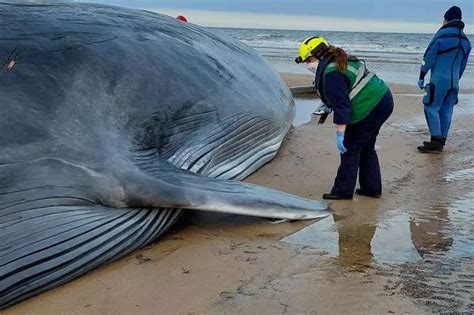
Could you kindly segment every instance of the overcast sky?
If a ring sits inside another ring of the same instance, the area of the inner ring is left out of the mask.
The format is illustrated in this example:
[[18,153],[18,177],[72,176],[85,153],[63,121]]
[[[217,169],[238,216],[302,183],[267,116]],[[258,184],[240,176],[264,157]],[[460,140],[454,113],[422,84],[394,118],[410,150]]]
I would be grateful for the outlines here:
[[93,2],[139,8],[151,10],[171,15],[184,14],[194,23],[207,26],[244,27],[256,27],[271,28],[370,31],[430,32],[434,32],[439,26],[442,21],[445,11],[452,5],[459,5],[463,11],[463,19],[467,25],[466,29],[467,33],[474,33],[474,0],[460,0],[454,1],[442,0],[305,0],[166,0],[93,0],[88,2]]

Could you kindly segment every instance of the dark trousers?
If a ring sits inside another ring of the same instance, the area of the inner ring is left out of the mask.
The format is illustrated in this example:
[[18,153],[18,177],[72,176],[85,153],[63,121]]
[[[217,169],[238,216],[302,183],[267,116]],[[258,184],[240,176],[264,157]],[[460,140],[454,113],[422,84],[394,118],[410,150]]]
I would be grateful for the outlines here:
[[382,194],[382,187],[380,169],[378,158],[375,148],[376,140],[380,129],[383,124],[390,116],[393,110],[393,100],[391,92],[388,91],[374,109],[370,112],[368,116],[361,121],[352,125],[346,126],[344,144],[348,152],[341,155],[341,161],[331,193],[346,196],[352,196],[356,185],[358,171],[360,188],[370,194]]

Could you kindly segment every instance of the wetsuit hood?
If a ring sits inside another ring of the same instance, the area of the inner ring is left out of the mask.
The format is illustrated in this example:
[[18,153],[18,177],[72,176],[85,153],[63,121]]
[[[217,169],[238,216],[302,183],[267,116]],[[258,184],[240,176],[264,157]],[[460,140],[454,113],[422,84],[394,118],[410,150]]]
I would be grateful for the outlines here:
[[463,21],[459,20],[452,20],[441,27],[440,30],[451,27],[459,28],[459,29],[463,30],[465,26],[465,23]]

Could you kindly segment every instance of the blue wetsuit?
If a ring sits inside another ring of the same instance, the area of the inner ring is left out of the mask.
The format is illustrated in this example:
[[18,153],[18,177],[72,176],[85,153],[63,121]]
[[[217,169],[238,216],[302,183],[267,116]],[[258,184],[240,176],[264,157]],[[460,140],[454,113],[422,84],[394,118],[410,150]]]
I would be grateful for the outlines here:
[[427,72],[431,70],[430,84],[434,84],[434,93],[431,104],[425,104],[425,113],[429,129],[432,137],[437,137],[446,138],[448,134],[449,129],[453,112],[453,108],[456,102],[459,88],[459,80],[462,76],[467,64],[469,54],[471,50],[471,44],[463,31],[464,23],[459,20],[454,20],[446,24],[437,32],[427,48],[423,58],[423,62],[420,72],[420,79],[423,80]]

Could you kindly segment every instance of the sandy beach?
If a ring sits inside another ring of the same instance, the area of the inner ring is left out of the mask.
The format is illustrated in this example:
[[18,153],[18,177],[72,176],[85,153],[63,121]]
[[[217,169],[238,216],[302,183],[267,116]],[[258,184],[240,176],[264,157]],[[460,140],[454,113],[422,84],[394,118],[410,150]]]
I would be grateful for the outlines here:
[[[390,85],[395,97],[395,112],[382,129],[377,145],[383,176],[384,192],[381,200],[355,196],[353,201],[330,202],[333,215],[320,221],[287,222],[276,224],[263,219],[189,211],[177,226],[157,242],[62,286],[3,311],[4,315],[23,314],[232,314],[239,313],[262,314],[327,314],[346,313],[357,314],[459,312],[474,312],[473,286],[474,280],[473,240],[472,236],[474,201],[474,162],[473,95],[464,89],[453,122],[451,136],[443,154],[422,156],[415,148],[429,137],[423,117],[420,91],[416,86]],[[329,121],[319,126],[314,118],[308,123],[291,129],[276,158],[249,177],[247,181],[309,198],[318,199],[331,188],[338,165],[339,156],[334,143],[334,125]],[[283,79],[291,86],[311,84],[312,76],[282,74]]]

